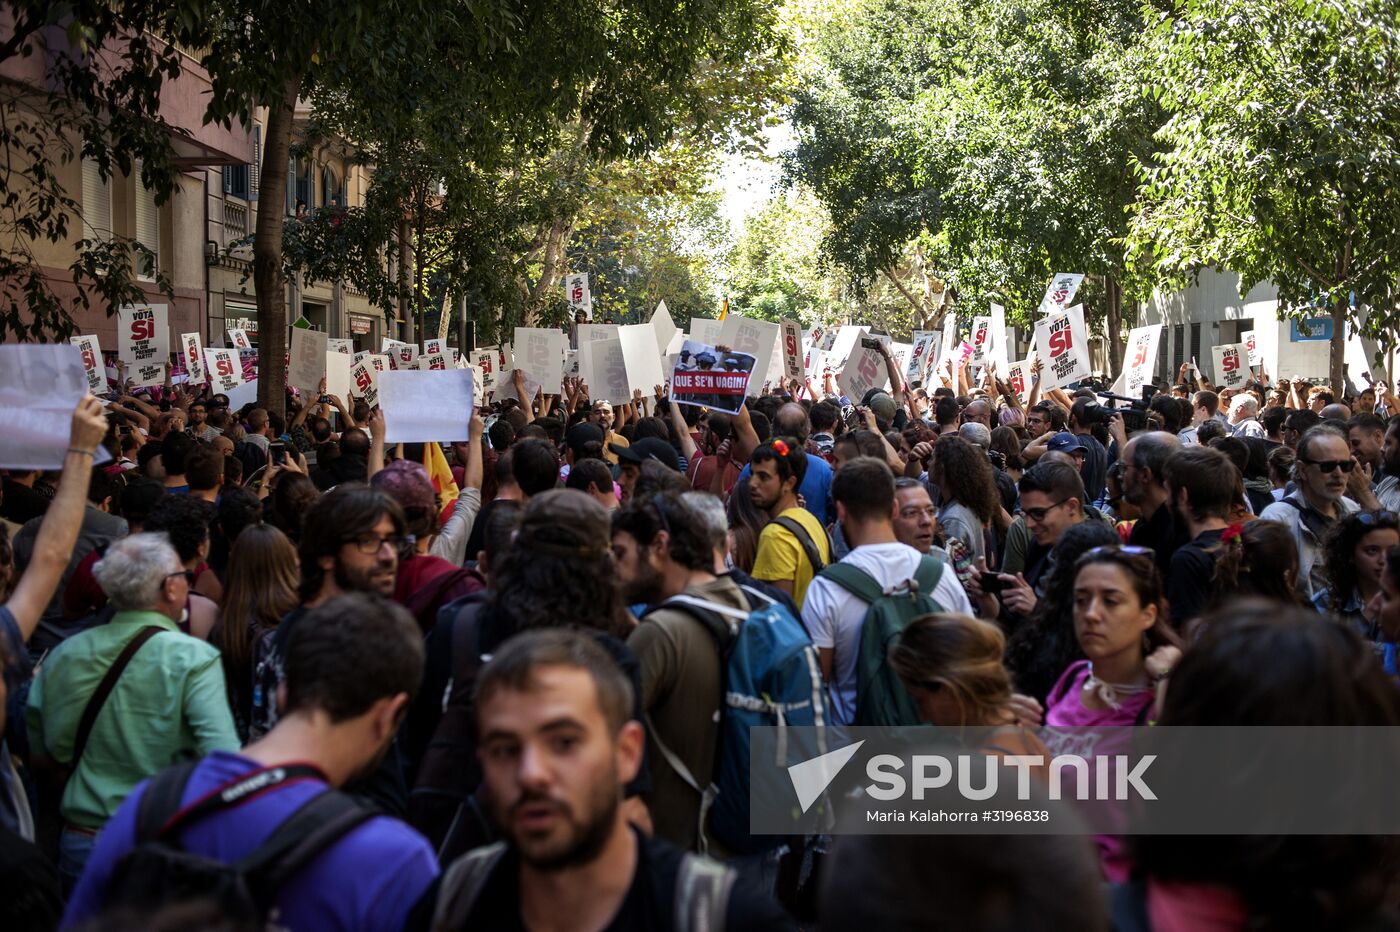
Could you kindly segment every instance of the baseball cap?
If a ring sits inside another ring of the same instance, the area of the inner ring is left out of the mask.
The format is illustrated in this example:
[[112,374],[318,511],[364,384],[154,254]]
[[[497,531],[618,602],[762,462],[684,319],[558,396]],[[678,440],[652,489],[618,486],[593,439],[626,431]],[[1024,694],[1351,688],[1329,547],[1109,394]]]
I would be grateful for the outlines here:
[[679,472],[678,455],[668,442],[656,437],[648,437],[633,442],[630,446],[624,447],[617,444],[610,444],[609,448],[618,458],[620,462],[638,465],[649,459],[657,461]]
[[1067,431],[1060,431],[1054,435],[1047,445],[1049,450],[1057,452],[1071,453],[1076,450],[1082,450],[1084,446],[1075,434]]
[[891,396],[883,392],[877,392],[868,400],[868,406],[879,421],[887,425],[893,421],[897,410],[897,405]]
[[593,443],[603,444],[605,437],[604,433],[600,427],[590,422],[582,421],[569,428],[565,436],[565,443],[577,456],[586,444]]

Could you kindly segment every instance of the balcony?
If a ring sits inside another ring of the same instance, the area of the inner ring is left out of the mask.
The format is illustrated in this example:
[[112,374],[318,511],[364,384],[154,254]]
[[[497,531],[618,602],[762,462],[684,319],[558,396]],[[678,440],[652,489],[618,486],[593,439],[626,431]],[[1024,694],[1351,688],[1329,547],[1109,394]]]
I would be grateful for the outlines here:
[[247,206],[234,204],[226,200],[223,203],[223,218],[224,246],[227,247],[238,240],[247,236],[249,231],[249,211]]

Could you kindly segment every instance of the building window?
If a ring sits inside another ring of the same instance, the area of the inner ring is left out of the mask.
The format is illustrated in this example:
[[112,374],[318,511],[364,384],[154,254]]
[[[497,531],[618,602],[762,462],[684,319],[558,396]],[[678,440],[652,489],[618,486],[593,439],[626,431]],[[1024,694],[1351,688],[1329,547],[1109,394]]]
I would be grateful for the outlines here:
[[290,215],[297,215],[299,204],[309,211],[313,206],[313,192],[312,172],[310,160],[304,157],[289,157],[287,196],[287,210]]
[[137,277],[144,280],[154,280],[159,267],[160,239],[159,210],[156,204],[155,192],[146,186],[141,176],[142,165],[138,159],[133,166],[136,215],[136,240],[154,255],[153,260],[149,262],[142,258],[137,258]]
[[329,165],[322,168],[321,179],[322,191],[321,206],[345,208],[346,204],[344,184],[337,177],[333,169]]
[[83,238],[99,240],[106,240],[110,238],[112,230],[111,195],[111,179],[102,179],[96,162],[85,157],[82,161],[82,218],[84,229],[80,232]]
[[225,195],[247,200],[251,200],[251,167],[245,163],[236,165],[223,166],[223,188]]

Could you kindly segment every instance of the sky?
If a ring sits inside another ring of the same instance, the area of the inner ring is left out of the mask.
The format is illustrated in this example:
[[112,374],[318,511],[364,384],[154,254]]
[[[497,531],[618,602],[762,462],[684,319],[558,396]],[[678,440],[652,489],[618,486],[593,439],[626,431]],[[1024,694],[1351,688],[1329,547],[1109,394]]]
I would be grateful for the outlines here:
[[765,130],[765,157],[726,155],[714,185],[722,194],[722,213],[729,222],[735,239],[742,233],[745,220],[774,196],[781,174],[780,156],[794,143],[790,125],[784,122]]

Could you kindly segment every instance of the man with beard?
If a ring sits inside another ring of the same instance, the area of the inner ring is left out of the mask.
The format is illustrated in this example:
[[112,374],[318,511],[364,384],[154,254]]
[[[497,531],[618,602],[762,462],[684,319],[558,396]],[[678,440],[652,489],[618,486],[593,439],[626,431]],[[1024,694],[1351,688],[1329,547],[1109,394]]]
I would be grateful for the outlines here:
[[[336,789],[374,769],[387,751],[422,674],[423,650],[417,626],[402,608],[376,595],[352,594],[331,599],[303,616],[287,646],[284,711],[271,732],[237,752],[217,751],[198,762],[166,770],[131,794],[104,828],[64,919],[65,927],[89,919],[132,893],[113,878],[124,855],[153,838],[142,831],[144,822],[161,826],[155,837],[194,856],[234,865],[265,846],[289,820],[309,818],[312,806],[327,819],[347,818],[349,829],[334,833],[272,894],[277,926],[295,929],[326,928],[398,929],[438,873],[435,858],[425,839],[397,820],[363,810]],[[163,906],[180,894],[161,890]],[[314,827],[301,822],[304,838]]]
[[278,686],[282,682],[288,640],[293,628],[308,611],[348,592],[365,592],[391,598],[395,590],[400,549],[406,547],[406,520],[400,505],[387,495],[362,484],[340,485],[319,499],[306,511],[299,551],[302,604],[281,620],[266,656],[257,663],[252,716],[252,733],[259,736],[277,721]]
[[768,513],[770,520],[761,531],[752,575],[779,588],[801,608],[807,589],[815,575],[831,561],[831,547],[824,528],[812,512],[798,504],[798,496],[808,465],[807,455],[795,441],[775,438],[753,450],[750,461],[750,492],[753,504],[757,509]]
[[[723,659],[713,636],[691,613],[663,606],[646,614],[627,640],[640,665],[643,703],[652,724],[652,742],[664,746],[702,786],[715,771],[715,756],[723,691]],[[748,612],[750,607],[745,595],[733,579],[715,574],[713,545],[705,525],[678,496],[660,495],[631,503],[613,516],[613,556],[626,603],[654,606],[680,594]],[[650,804],[656,834],[683,848],[699,851],[699,816],[702,799],[658,746],[650,754],[654,791]]]
[[1169,496],[1163,476],[1166,461],[1183,447],[1176,435],[1162,431],[1141,433],[1127,442],[1122,455],[1122,485],[1124,498],[1139,510],[1140,516],[1134,524],[1128,541],[1131,545],[1152,548],[1159,571],[1165,579],[1170,570],[1171,558],[1176,549],[1188,542],[1185,529],[1174,520]]
[[[1321,542],[1327,531],[1343,517],[1358,510],[1357,502],[1346,496],[1348,481],[1356,464],[1344,433],[1325,423],[1308,430],[1299,440],[1294,470],[1297,489],[1263,510],[1259,518],[1280,522],[1289,528],[1298,549],[1299,569],[1296,587],[1299,593],[1310,601],[1317,589],[1327,585],[1323,564]],[[1369,493],[1368,487],[1363,481],[1360,492]]]
[[505,644],[481,670],[476,701],[481,763],[493,817],[505,840],[462,857],[447,869],[432,905],[432,930],[503,930],[555,928],[627,930],[708,929],[791,929],[790,920],[771,899],[754,891],[745,878],[708,859],[683,852],[663,840],[645,836],[628,823],[621,804],[623,786],[639,772],[645,739],[642,725],[631,717],[633,702],[628,679],[594,639],[582,632],[548,628],[524,633]]
[[1400,414],[1388,420],[1382,448],[1382,462],[1385,474],[1376,487],[1375,493],[1383,509],[1394,511],[1400,510]]
[[1167,460],[1163,472],[1175,525],[1185,530],[1188,542],[1174,551],[1171,556],[1166,589],[1172,624],[1178,628],[1201,613],[1215,592],[1214,580],[1216,560],[1221,550],[1231,511],[1242,489],[1242,480],[1234,464],[1221,451],[1198,444],[1188,444]]

